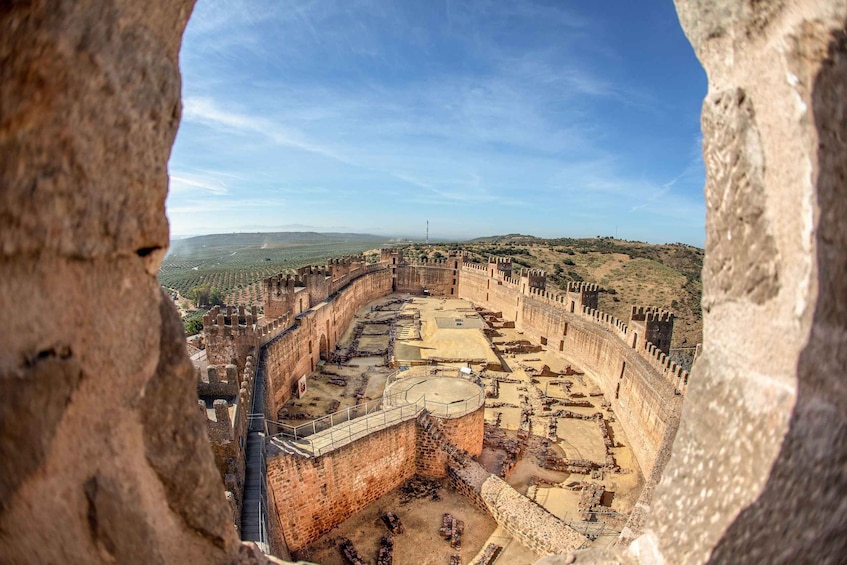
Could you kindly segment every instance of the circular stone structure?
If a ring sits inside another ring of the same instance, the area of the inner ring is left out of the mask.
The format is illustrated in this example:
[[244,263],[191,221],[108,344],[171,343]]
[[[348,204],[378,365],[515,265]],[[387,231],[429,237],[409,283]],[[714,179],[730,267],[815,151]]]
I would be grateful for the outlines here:
[[385,392],[385,404],[389,406],[397,406],[415,404],[427,410],[434,416],[440,419],[451,419],[458,418],[475,411],[483,405],[485,398],[484,389],[479,385],[467,379],[459,377],[433,376],[419,377],[411,376],[399,380],[389,385]]

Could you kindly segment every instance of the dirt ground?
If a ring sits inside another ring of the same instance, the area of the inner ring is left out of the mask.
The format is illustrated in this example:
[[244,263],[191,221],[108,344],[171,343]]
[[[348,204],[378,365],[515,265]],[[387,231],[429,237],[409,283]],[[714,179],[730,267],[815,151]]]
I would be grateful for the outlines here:
[[[484,359],[486,364],[504,363],[505,371],[484,370],[479,374],[486,385],[498,379],[499,396],[486,399],[485,417],[487,428],[498,427],[511,439],[524,438],[521,454],[505,478],[510,485],[580,531],[584,526],[579,511],[580,483],[601,483],[604,490],[603,503],[609,513],[588,526],[602,528],[600,536],[591,536],[593,545],[606,545],[615,538],[639,496],[644,481],[625,435],[594,381],[560,353],[547,350],[523,354],[507,353],[498,358],[489,345],[527,339],[517,329],[498,329],[499,334],[489,340],[482,331],[481,319],[466,301],[391,295],[362,307],[340,341],[341,352],[386,347],[391,325],[376,323],[394,318],[396,337],[393,361],[404,369],[396,379],[416,375],[457,375],[468,359]],[[395,537],[395,564],[448,563],[453,550],[438,534],[443,512],[450,512],[466,522],[466,535],[460,561],[467,564],[488,541],[505,548],[497,563],[521,565],[535,562],[539,558],[497,527],[493,520],[450,489],[441,489],[442,501],[419,500],[400,506],[398,490],[392,492],[343,523],[297,556],[301,559],[328,565],[344,562],[338,549],[339,537],[349,537],[366,561],[375,562],[381,536],[388,533],[379,516],[384,509],[398,513],[407,531]],[[324,363],[309,377],[307,394],[301,399],[292,399],[284,409],[287,422],[293,425],[367,401],[382,399],[392,357],[390,349],[385,356],[350,357],[340,368],[336,363]],[[546,456],[589,460],[603,466],[608,451],[594,414],[600,413],[615,443],[609,450],[621,471],[604,468],[592,475],[561,472],[545,468]],[[506,451],[487,445],[479,460],[492,473],[499,474],[507,458]],[[454,361],[424,366],[412,365],[428,358]],[[549,411],[543,404],[551,399],[584,406],[554,404]],[[552,416],[553,411],[565,409],[578,417]],[[484,365],[474,363],[471,368],[479,372]]]
[[[366,562],[374,563],[379,549],[380,537],[391,534],[380,517],[384,511],[394,512],[400,518],[405,530],[402,534],[394,535],[394,563],[400,565],[444,565],[450,562],[450,555],[460,553],[462,563],[469,563],[486,542],[497,527],[493,518],[475,507],[463,496],[446,488],[440,488],[440,501],[434,501],[428,498],[416,500],[406,504],[400,502],[400,490],[396,489],[370,505],[332,530],[307,548],[295,554],[295,558],[325,565],[346,565],[345,561],[338,548],[342,538],[349,538]],[[439,534],[443,513],[449,513],[464,522],[464,534],[460,551],[455,551]],[[500,558],[499,563],[508,563]]]

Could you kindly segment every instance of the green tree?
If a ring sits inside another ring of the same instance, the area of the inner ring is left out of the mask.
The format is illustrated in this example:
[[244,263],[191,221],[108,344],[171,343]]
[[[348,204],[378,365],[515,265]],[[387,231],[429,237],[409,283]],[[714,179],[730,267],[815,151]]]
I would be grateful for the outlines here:
[[199,333],[203,329],[202,312],[194,312],[185,316],[182,321],[186,335],[193,335]]
[[201,285],[193,287],[189,293],[189,297],[193,300],[195,307],[209,307],[217,305],[223,305],[223,297],[221,292],[216,288],[212,287],[207,282]]

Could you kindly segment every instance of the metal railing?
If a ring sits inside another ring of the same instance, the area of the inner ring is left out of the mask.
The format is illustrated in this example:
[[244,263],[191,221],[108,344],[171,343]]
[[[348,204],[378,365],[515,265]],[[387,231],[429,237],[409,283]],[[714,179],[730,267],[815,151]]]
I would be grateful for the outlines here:
[[423,409],[422,404],[405,404],[399,406],[383,409],[365,416],[359,417],[326,429],[314,435],[293,439],[284,433],[274,435],[271,442],[279,442],[284,446],[288,446],[301,455],[317,457],[336,448],[366,436],[372,433],[417,416]]
[[[414,402],[407,401],[403,393],[355,406],[299,426],[289,426],[272,437],[272,441],[278,442],[280,446],[305,456],[318,456],[377,431],[417,416],[422,410],[427,410],[436,417],[459,417],[474,411],[484,404],[484,390],[480,389],[478,393],[466,398],[447,403],[427,399],[425,394]],[[334,425],[324,427],[328,422],[335,422]],[[361,414],[356,417],[350,417],[354,414]],[[379,409],[371,410],[377,405]]]
[[267,421],[277,426],[278,433],[272,437],[289,437],[296,440],[311,436],[335,426],[367,415],[382,410],[383,399],[381,398],[346,408],[330,414],[296,426],[270,420]]
[[261,441],[260,454],[260,465],[261,479],[259,482],[260,491],[259,492],[258,517],[257,515],[258,524],[259,540],[256,542],[265,554],[270,554],[267,520],[267,490],[266,483],[267,471],[264,445],[266,435],[260,434]]

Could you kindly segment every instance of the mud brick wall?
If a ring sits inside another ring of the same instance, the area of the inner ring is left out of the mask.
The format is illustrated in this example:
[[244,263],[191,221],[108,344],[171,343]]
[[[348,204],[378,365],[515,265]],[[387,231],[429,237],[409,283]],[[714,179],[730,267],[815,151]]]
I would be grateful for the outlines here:
[[405,292],[418,295],[422,295],[425,288],[431,296],[438,296],[458,298],[459,294],[460,274],[461,261],[457,259],[451,259],[446,261],[434,261],[427,263],[398,266],[395,270],[395,292]]
[[329,298],[327,302],[318,305],[299,316],[294,325],[270,341],[263,349],[262,353],[267,377],[269,413],[276,420],[278,412],[293,394],[297,380],[304,375],[314,370],[322,354],[333,350],[338,338],[351,322],[356,311],[362,306],[375,299],[391,293],[392,280],[390,270],[384,269],[368,273],[354,280]]
[[416,468],[416,420],[411,419],[363,438],[319,457],[309,458],[286,454],[269,456],[267,462],[268,489],[273,492],[275,520],[280,525],[289,550],[296,551],[304,547],[332,528],[412,477]]
[[625,431],[643,474],[648,477],[667,437],[666,430],[677,425],[683,397],[677,394],[673,383],[660,372],[644,347],[643,336],[634,348],[625,325],[582,311],[579,293],[566,293],[560,301],[522,286],[516,279],[507,279],[499,275],[495,265],[479,265],[465,264],[461,274],[462,279],[460,296],[488,309],[502,312],[505,318],[516,320],[516,326],[535,342],[548,341],[547,350],[562,355],[563,361],[575,364],[595,380],[612,406]]
[[[441,436],[459,449],[465,451],[471,456],[478,456],[482,452],[484,433],[484,404],[476,410],[462,417],[453,419],[439,419],[432,417],[437,421]],[[448,476],[448,456],[442,447],[442,444],[429,434],[421,432],[417,437],[417,460],[416,471],[419,475],[436,478],[443,478]]]

